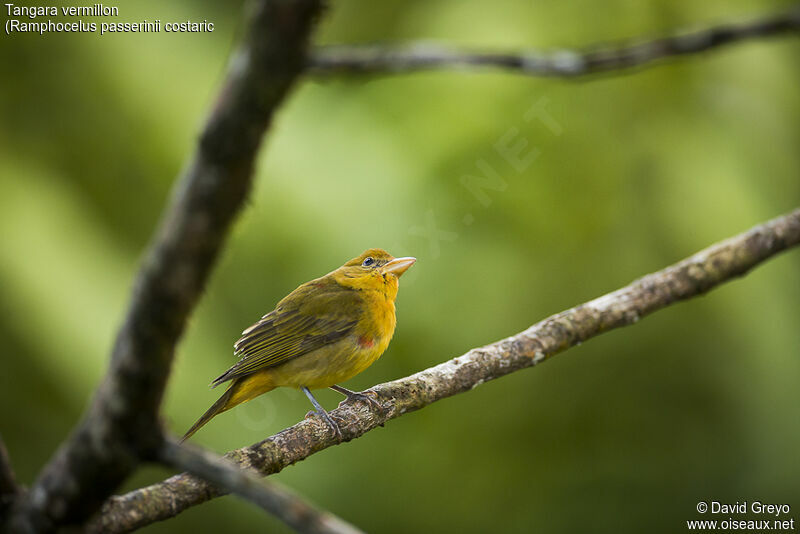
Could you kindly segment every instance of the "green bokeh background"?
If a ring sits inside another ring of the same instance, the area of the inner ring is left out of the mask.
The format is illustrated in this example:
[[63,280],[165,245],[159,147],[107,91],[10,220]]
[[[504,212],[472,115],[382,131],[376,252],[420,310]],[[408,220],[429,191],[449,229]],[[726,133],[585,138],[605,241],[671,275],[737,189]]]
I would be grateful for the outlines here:
[[[259,161],[254,190],[181,341],[163,407],[163,419],[180,434],[218,397],[206,384],[232,363],[232,344],[238,334],[298,284],[329,271],[369,246],[420,258],[401,282],[396,336],[383,359],[346,385],[356,389],[404,376],[512,334],[553,313],[603,294],[800,204],[800,43],[795,36],[752,42],[630,73],[578,81],[532,79],[511,74],[442,72],[363,79],[303,80],[278,115]],[[274,477],[369,532],[683,532],[700,499],[790,503],[793,517],[800,521],[800,358],[800,251],[791,251],[706,296],[665,309],[634,326],[592,340],[533,370],[520,372],[401,418],[349,444],[328,449]],[[206,35],[3,35],[0,44],[0,335],[2,354],[0,427],[21,481],[28,484],[80,416],[103,372],[141,255],[223,77],[226,59],[242,30],[240,2],[121,2],[119,21],[210,19],[217,29]],[[554,48],[659,34],[722,20],[745,18],[792,5],[788,1],[623,1],[374,2],[334,0],[315,37],[317,44],[435,39],[479,49]],[[220,417],[195,437],[195,442],[221,452],[253,443],[301,419],[310,406],[300,393],[278,390]],[[143,532],[241,532],[263,528],[280,533],[286,528],[244,502],[226,496]],[[462,175],[476,175],[484,160],[507,185],[482,203],[461,184]],[[505,134],[541,154],[520,173],[500,156],[494,144]],[[170,471],[150,466],[127,483],[125,490],[162,479]],[[544,106],[558,127],[524,117],[536,103]],[[447,238],[432,243],[424,229],[432,222]],[[321,391],[322,404],[334,408],[340,396]]]

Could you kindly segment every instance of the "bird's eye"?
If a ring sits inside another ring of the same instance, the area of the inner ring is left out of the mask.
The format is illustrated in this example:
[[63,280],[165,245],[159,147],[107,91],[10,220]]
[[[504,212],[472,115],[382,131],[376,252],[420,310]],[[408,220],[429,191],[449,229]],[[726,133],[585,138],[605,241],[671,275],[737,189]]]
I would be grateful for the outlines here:
[[367,257],[363,262],[362,265],[365,266],[370,266],[374,264],[375,260],[371,257]]

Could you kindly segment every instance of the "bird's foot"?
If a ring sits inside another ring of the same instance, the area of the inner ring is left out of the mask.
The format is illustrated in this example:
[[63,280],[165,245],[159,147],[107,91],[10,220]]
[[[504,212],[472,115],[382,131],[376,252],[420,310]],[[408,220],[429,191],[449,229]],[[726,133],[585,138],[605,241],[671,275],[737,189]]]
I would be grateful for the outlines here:
[[343,441],[343,436],[339,426],[327,411],[322,410],[322,411],[313,410],[306,413],[306,419],[313,416],[317,416],[324,420],[328,426],[334,433],[338,439],[339,442]]
[[322,418],[334,432],[337,437],[339,442],[343,442],[343,437],[340,429],[338,425],[323,407],[319,403],[307,387],[304,386],[300,388],[306,395],[314,407],[315,408],[314,412],[310,412],[305,416],[308,417],[313,413]]
[[375,408],[381,413],[385,413],[387,410],[380,402],[377,398],[377,394],[374,392],[365,393],[355,392],[342,402],[347,402],[362,401]]
[[345,403],[349,402],[362,401],[375,408],[381,413],[385,414],[387,410],[378,400],[377,392],[369,391],[365,393],[355,392],[339,386],[335,386],[330,388],[332,389],[347,396],[345,400],[339,403],[340,408]]

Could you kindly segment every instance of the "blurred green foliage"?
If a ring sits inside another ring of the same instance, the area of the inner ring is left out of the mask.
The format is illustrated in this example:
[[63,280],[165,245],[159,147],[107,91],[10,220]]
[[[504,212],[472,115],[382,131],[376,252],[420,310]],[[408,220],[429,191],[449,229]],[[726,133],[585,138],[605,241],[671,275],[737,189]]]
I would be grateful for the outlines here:
[[[168,427],[179,434],[218,397],[206,384],[233,362],[231,344],[240,332],[297,285],[331,270],[371,245],[420,259],[401,284],[396,337],[381,361],[346,385],[358,389],[413,373],[477,346],[508,336],[557,311],[595,297],[798,205],[800,198],[800,42],[787,37],[738,45],[633,73],[575,81],[533,79],[505,73],[440,73],[302,82],[278,116],[260,160],[254,191],[180,344],[162,413]],[[373,532],[674,532],[684,530],[698,500],[788,502],[800,521],[800,418],[800,327],[800,255],[794,250],[704,297],[669,308],[635,326],[597,338],[532,371],[521,372],[402,418],[354,442],[330,449],[277,475],[277,479],[361,527]],[[3,35],[0,95],[0,332],[3,348],[0,424],[20,479],[28,484],[80,416],[107,362],[141,254],[219,87],[228,55],[242,29],[240,3],[145,1],[120,5],[121,19],[212,20],[217,28],[211,35]],[[480,49],[556,48],[645,36],[783,9],[789,1],[621,1],[378,2],[334,1],[315,38],[318,44],[435,39]],[[310,408],[300,393],[279,390],[215,419],[195,440],[221,452],[252,443],[296,422]],[[248,531],[266,523],[275,532],[284,528],[238,499],[223,497],[144,532]],[[507,183],[504,191],[487,190],[487,207],[460,184],[461,176],[477,174],[482,159]],[[541,153],[519,173],[493,147],[506,134]],[[539,102],[557,123],[560,134],[524,114]],[[168,471],[149,467],[128,483],[127,489],[162,479]],[[430,222],[448,238],[434,243],[426,237]],[[322,391],[322,403],[333,408],[340,396]]]

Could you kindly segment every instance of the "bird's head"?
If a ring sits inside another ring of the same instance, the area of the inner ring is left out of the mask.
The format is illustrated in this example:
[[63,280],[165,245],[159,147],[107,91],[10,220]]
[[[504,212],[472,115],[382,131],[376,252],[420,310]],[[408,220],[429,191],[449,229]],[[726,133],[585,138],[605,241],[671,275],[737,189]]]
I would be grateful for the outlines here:
[[374,289],[379,290],[387,287],[396,291],[398,278],[416,262],[416,258],[412,257],[395,258],[387,252],[381,249],[374,248],[367,250],[359,256],[350,260],[333,273],[337,282],[341,285],[355,289]]

